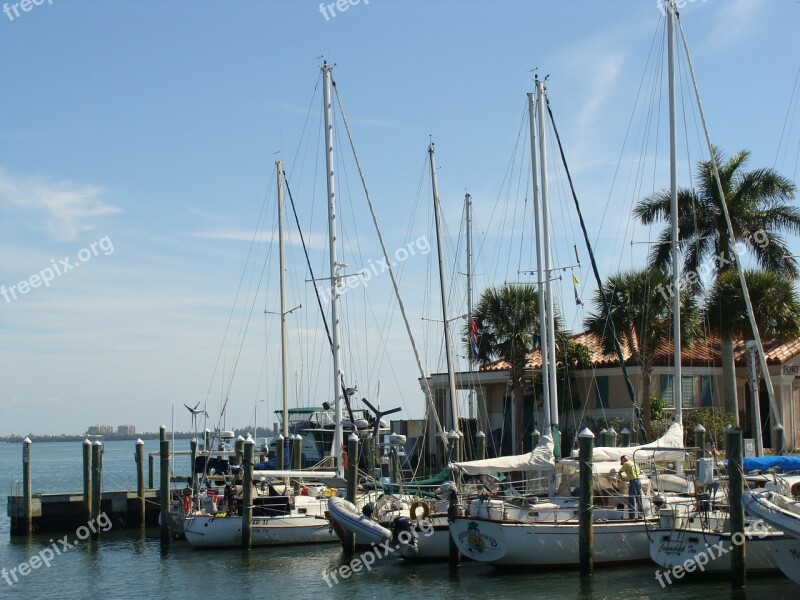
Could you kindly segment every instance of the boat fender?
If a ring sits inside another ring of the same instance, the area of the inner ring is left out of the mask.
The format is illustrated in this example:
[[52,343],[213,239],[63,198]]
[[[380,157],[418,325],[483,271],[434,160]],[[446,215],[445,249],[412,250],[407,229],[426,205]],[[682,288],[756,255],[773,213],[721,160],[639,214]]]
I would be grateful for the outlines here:
[[323,495],[325,498],[329,498],[336,495],[336,489],[334,488],[326,488],[324,492],[323,491]]
[[191,500],[190,496],[186,495],[183,500],[183,511],[185,514],[189,514],[191,506]]
[[412,520],[420,520],[420,518],[417,513],[417,509],[421,507],[422,509],[422,513],[421,520],[428,520],[429,514],[429,507],[427,502],[421,501],[416,501],[411,504],[410,509],[410,516]]

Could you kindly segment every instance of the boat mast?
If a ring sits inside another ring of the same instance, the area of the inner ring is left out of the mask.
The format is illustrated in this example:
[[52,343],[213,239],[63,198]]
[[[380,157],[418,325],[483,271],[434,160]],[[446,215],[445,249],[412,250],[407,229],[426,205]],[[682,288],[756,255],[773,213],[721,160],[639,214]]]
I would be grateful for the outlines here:
[[333,391],[335,400],[334,407],[334,430],[332,455],[335,459],[336,472],[338,477],[343,477],[344,473],[342,462],[342,435],[341,418],[342,382],[343,378],[340,365],[341,361],[339,306],[339,279],[338,270],[341,265],[337,262],[336,247],[336,205],[335,200],[332,111],[331,92],[331,74],[332,68],[325,61],[322,68],[323,78],[323,91],[326,155],[326,165],[328,204],[329,251],[331,298],[331,338],[333,349]]
[[[475,359],[472,344],[473,300],[472,271],[472,203],[470,194],[466,192],[465,197],[466,240],[466,248],[467,260],[466,267],[468,322],[467,326],[469,342],[468,361],[468,368],[470,372],[474,371]],[[475,398],[475,390],[470,388],[469,397],[469,416],[470,420],[475,419],[476,415]]]
[[450,422],[445,425],[451,431],[459,432],[458,398],[456,392],[454,368],[451,347],[448,306],[447,308],[447,284],[444,263],[444,255],[441,231],[441,211],[436,174],[434,151],[434,144],[430,143],[428,148],[431,174],[435,224],[436,228],[437,246],[439,274],[445,349],[448,374],[450,402]]
[[546,149],[546,125],[544,109],[546,100],[545,89],[545,81],[536,78],[539,139],[539,152],[541,187],[542,228],[544,252],[544,271],[546,310],[547,344],[546,352],[548,364],[549,390],[551,409],[551,426],[554,439],[556,456],[560,457],[559,426],[556,373],[555,333],[554,318],[554,303],[552,285],[552,266],[550,236],[550,217],[548,193]]
[[679,234],[679,223],[677,177],[676,113],[675,101],[674,36],[675,3],[671,0],[667,4],[668,72],[669,110],[670,174],[671,216],[671,243],[673,319],[674,370],[673,393],[676,423],[682,424],[682,372],[681,349],[680,300],[680,270],[678,246]]
[[285,441],[288,437],[288,371],[287,348],[286,318],[287,314],[286,307],[285,272],[284,223],[283,210],[284,206],[283,187],[283,166],[281,160],[276,161],[278,200],[279,257],[280,289],[281,346],[282,390],[282,399],[283,421],[282,433]]
[[529,109],[530,140],[531,165],[533,189],[535,241],[537,268],[537,284],[540,337],[540,345],[543,409],[544,422],[542,426],[544,435],[549,435],[551,431],[551,408],[549,390],[548,364],[546,359],[548,332],[544,324],[546,317],[545,312],[544,279],[546,275],[543,271],[543,258],[541,228],[541,216],[539,190],[537,171],[536,142],[536,122],[535,118],[536,106],[536,101],[534,93],[528,93]]

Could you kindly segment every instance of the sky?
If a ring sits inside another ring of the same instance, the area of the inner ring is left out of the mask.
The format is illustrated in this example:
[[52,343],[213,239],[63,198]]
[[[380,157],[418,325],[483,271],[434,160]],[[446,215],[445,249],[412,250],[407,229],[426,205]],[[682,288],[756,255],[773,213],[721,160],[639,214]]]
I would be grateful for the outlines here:
[[[532,279],[520,271],[534,269],[526,99],[534,74],[547,78],[548,95],[602,274],[644,266],[647,244],[660,230],[642,227],[629,216],[634,200],[668,185],[662,13],[656,1],[584,1],[360,0],[332,8],[306,0],[217,2],[203,1],[44,0],[36,4],[5,3],[0,18],[3,93],[0,99],[0,407],[0,435],[82,433],[91,424],[135,424],[138,431],[192,427],[185,404],[207,406],[212,428],[227,397],[226,427],[270,426],[281,403],[275,160],[283,160],[301,228],[287,210],[287,304],[290,404],[315,406],[332,399],[331,357],[298,234],[305,236],[315,279],[328,276],[320,65],[330,64],[385,243],[398,271],[400,291],[425,373],[445,370],[427,147],[433,140],[443,218],[449,306],[460,369],[467,368],[459,332],[466,309],[463,208],[465,191],[473,199],[475,297],[487,286]],[[774,0],[697,0],[682,2],[681,16],[713,142],[729,154],[744,147],[752,152],[750,167],[773,167],[796,179],[798,135],[792,92],[800,64],[800,3]],[[425,410],[418,369],[391,288],[338,105],[334,126],[340,255],[349,276],[372,270],[372,280],[356,279],[342,301],[343,366],[347,383],[384,407],[400,406],[403,417],[420,418]],[[553,209],[554,264],[567,268],[555,285],[567,328],[580,330],[594,288],[563,171],[552,153],[548,165]],[[690,166],[703,157],[696,109],[692,109],[683,58],[679,100],[680,184],[690,185]],[[587,308],[575,306],[572,274],[581,282],[576,288]]]

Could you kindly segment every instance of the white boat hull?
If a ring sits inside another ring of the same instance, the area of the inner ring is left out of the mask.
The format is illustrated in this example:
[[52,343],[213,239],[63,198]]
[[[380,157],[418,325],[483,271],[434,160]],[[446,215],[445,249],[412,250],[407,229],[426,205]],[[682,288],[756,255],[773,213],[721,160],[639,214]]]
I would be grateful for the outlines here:
[[[697,571],[710,572],[731,572],[731,533],[719,533],[688,529],[658,529],[652,532],[653,540],[650,545],[650,556],[653,562],[666,569],[693,564],[697,565]],[[748,573],[776,571],[778,567],[774,558],[773,543],[784,538],[782,533],[772,533],[762,536],[753,536],[746,540],[746,569]]]
[[789,535],[800,537],[800,502],[772,491],[754,490],[745,492],[744,499],[745,509],[750,515],[760,518],[768,524]]
[[[579,525],[577,521],[557,523],[535,522],[522,523],[462,517],[450,524],[450,531],[459,549],[465,557],[499,566],[521,565],[535,567],[579,567]],[[594,547],[594,565],[646,562],[649,557],[649,543],[645,520],[634,521],[618,520],[614,521],[597,522],[593,523]]]
[[782,572],[795,583],[800,585],[800,539],[788,537],[784,539],[775,541],[773,545],[774,557],[776,563]]
[[[252,546],[287,545],[332,542],[336,542],[337,538],[326,521],[317,517],[305,515],[301,516],[273,517],[254,517],[252,521]],[[209,516],[194,516],[186,519],[184,523],[184,534],[189,543],[197,547],[233,547],[241,545],[242,535],[242,520],[240,516],[213,517]]]
[[[333,542],[337,541],[337,537],[324,516],[327,499],[297,496],[289,513],[272,516],[253,516],[252,521],[252,546],[288,545]],[[195,514],[184,519],[184,533],[188,543],[198,547],[233,547],[241,545],[242,533],[242,517],[238,515],[215,515]]]

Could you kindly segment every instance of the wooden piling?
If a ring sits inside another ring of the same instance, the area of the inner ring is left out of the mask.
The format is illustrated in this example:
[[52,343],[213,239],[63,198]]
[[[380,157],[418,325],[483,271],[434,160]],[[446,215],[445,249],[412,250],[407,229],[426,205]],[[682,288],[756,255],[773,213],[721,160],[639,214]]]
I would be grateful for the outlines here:
[[86,438],[82,444],[83,470],[83,510],[86,522],[91,519],[92,503],[92,467],[91,463],[92,457],[92,442]]
[[580,571],[582,576],[590,576],[593,572],[593,481],[592,472],[594,440],[594,434],[586,427],[579,435],[579,463],[580,467],[579,482],[579,545]]
[[138,506],[139,526],[143,529],[146,525],[146,514],[144,466],[144,443],[141,439],[137,439],[135,447],[135,452],[137,471],[137,500]]
[[211,450],[211,432],[207,427],[204,432],[204,444],[203,449],[207,452]]
[[161,425],[159,429],[160,434],[160,438],[159,438],[162,442],[167,440],[167,430],[165,426]]
[[777,424],[773,429],[773,451],[774,455],[784,455],[784,428],[781,424]]
[[194,496],[196,490],[196,486],[197,480],[195,472],[195,467],[197,458],[198,446],[198,441],[196,437],[194,437],[190,440],[191,462],[190,470],[191,478],[191,483],[192,495]]
[[486,434],[480,430],[476,435],[476,453],[475,460],[481,460],[485,459],[486,455]]
[[609,447],[617,447],[617,439],[618,435],[612,426],[606,431],[606,445]]
[[242,464],[244,447],[244,443],[245,439],[240,434],[236,440],[234,444],[235,452],[234,466],[239,466]]
[[[461,561],[461,554],[452,535],[447,538],[449,538],[449,566],[451,573],[459,569]],[[458,503],[456,491],[451,489],[450,493],[448,511],[448,520],[451,524],[458,517]]]
[[604,429],[601,429],[596,438],[596,443],[598,447],[603,447],[607,445],[606,440],[607,428],[602,428]]
[[694,445],[699,448],[697,456],[697,459],[703,458],[705,451],[705,438],[706,430],[702,424],[698,424],[694,429]]
[[[169,545],[171,536],[170,527],[170,521],[171,517],[170,510],[170,442],[166,439],[160,440],[160,506],[160,538],[162,550]],[[162,437],[165,438],[165,430],[162,426]]]
[[249,436],[243,443],[243,463],[241,472],[242,474],[243,498],[242,523],[242,537],[241,542],[243,550],[250,550],[252,545],[252,526],[253,504],[253,469],[255,450],[255,441]]
[[365,438],[364,446],[366,454],[367,468],[368,477],[375,477],[375,461],[374,438],[371,433]]
[[148,489],[155,489],[154,480],[154,472],[155,458],[153,454],[150,454],[148,458]]
[[[101,511],[102,475],[102,462],[103,444],[97,439],[92,446],[92,483],[91,506],[91,518],[96,524]],[[96,540],[99,536],[99,528],[96,527],[92,529],[91,538]]]
[[283,470],[286,468],[285,457],[285,439],[282,433],[277,437],[276,452],[277,466],[278,470]]
[[23,441],[23,451],[22,455],[23,469],[23,485],[24,507],[24,514],[23,533],[29,535],[33,533],[32,522],[32,499],[31,476],[31,450],[32,442],[27,436]]
[[630,443],[630,430],[626,427],[620,431],[621,440],[620,445],[623,447],[628,447]]
[[[742,499],[744,489],[742,441],[742,430],[735,427],[729,427],[726,432],[726,455],[728,460],[729,492],[730,525],[731,533],[731,585],[733,589],[740,589],[746,586],[746,554],[744,528],[745,529],[744,511]],[[738,539],[742,543],[735,543]]]

